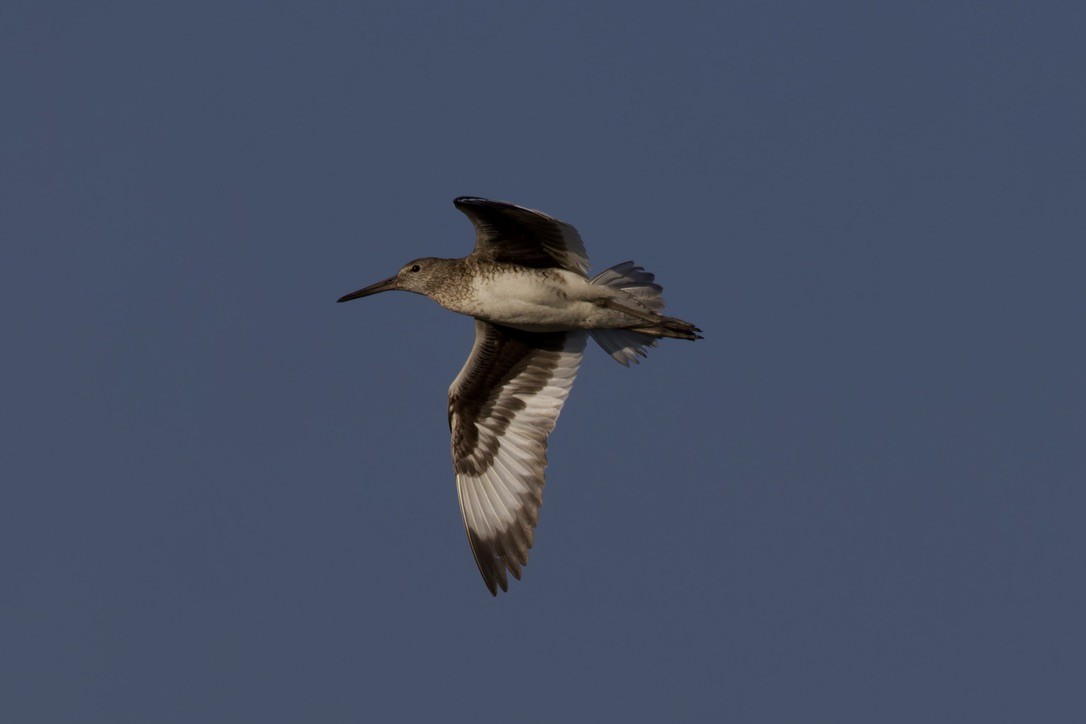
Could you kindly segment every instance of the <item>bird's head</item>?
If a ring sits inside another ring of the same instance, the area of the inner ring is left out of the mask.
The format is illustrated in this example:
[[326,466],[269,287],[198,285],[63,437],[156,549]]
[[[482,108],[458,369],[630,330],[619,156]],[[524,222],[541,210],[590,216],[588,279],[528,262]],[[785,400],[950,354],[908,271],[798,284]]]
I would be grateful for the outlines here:
[[391,290],[403,290],[425,295],[439,284],[449,265],[456,260],[429,258],[420,258],[411,261],[404,265],[396,275],[384,280],[345,295],[338,299],[337,302],[344,302]]

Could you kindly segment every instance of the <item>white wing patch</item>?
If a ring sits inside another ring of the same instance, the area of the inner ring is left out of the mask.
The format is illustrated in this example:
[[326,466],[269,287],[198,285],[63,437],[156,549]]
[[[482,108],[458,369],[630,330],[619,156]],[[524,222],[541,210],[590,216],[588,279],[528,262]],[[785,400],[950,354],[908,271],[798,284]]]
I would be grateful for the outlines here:
[[519,579],[521,566],[527,563],[542,500],[547,441],[578,371],[586,338],[586,332],[553,333],[533,335],[477,321],[477,337],[470,358],[450,389],[450,420],[454,462],[462,517],[478,567],[490,591],[507,590],[507,570]]

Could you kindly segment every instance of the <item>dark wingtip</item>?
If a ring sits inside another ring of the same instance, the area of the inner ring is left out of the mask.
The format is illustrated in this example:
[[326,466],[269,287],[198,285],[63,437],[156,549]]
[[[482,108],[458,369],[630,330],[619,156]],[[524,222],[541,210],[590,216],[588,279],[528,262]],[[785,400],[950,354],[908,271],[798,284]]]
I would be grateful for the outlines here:
[[506,207],[513,207],[517,206],[508,202],[494,200],[482,197],[472,196],[461,196],[454,199],[454,204],[457,208],[472,207],[482,207],[492,209],[500,209]]
[[502,592],[508,592],[507,582],[499,578],[483,578],[492,597],[497,597],[499,587]]

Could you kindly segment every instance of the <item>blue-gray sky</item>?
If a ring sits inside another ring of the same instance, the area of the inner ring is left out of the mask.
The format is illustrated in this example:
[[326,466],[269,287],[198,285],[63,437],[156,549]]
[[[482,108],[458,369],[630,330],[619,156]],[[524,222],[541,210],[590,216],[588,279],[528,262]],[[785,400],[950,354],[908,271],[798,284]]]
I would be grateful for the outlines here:
[[[1083,557],[1086,466],[1086,236],[1086,57],[1082,3],[579,3],[49,3],[8,0],[0,9],[0,200],[3,415],[0,544],[0,715],[5,722],[706,721],[768,722],[1079,721],[1086,720]],[[467,254],[474,234],[450,201],[467,193],[538,207],[579,226],[596,270],[631,257],[659,275],[671,310],[706,330],[700,343],[663,342],[640,367],[626,370],[592,347],[553,438],[542,523],[524,579],[495,601],[476,572],[459,518],[449,454],[445,391],[471,346],[472,324],[417,296],[396,293],[336,306],[337,296],[391,274],[408,258]]]

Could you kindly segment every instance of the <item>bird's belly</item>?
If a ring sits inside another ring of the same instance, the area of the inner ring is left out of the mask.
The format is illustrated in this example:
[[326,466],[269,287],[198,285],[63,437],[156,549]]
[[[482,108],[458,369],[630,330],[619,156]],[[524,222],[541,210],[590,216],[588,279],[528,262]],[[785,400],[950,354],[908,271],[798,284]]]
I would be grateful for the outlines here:
[[[503,299],[500,304],[485,305],[477,310],[472,316],[494,323],[530,331],[552,331],[585,328],[591,325],[590,317],[593,305],[581,302],[561,307],[519,299]],[[577,309],[582,306],[587,308]]]
[[470,309],[464,311],[474,317],[498,324],[535,332],[591,328],[597,325],[599,314],[606,313],[595,302],[583,298],[582,290],[565,280],[565,275],[517,274],[482,280],[476,284]]

